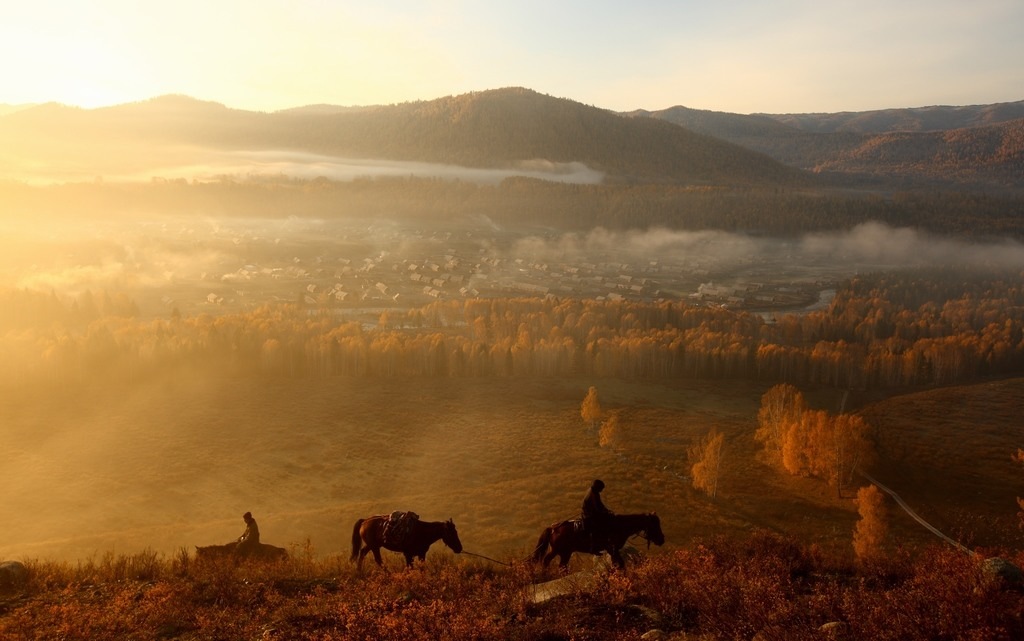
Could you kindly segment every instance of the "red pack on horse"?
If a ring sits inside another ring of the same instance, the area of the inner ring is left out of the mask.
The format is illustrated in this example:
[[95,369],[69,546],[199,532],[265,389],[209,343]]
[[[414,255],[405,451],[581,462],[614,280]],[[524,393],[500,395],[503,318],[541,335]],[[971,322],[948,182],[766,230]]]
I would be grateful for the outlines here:
[[[360,569],[365,556],[372,552],[374,559],[379,566],[383,566],[380,550],[382,548],[404,554],[407,567],[411,567],[415,557],[423,561],[430,546],[440,539],[456,554],[461,553],[463,548],[453,521],[435,522],[421,521],[414,513],[392,513],[392,515],[377,515],[355,521],[352,534],[352,554],[350,560],[355,561]],[[397,519],[405,519],[394,523],[389,521],[395,514]]]

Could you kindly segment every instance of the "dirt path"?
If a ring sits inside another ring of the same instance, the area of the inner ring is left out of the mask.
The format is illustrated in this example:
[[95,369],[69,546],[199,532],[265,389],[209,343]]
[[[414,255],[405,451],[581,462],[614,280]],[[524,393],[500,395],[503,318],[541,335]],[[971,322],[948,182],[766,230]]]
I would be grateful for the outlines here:
[[896,502],[909,516],[938,537],[953,546],[969,554],[975,554],[974,552],[949,537],[927,522],[905,503],[898,494],[866,473],[860,472],[863,477],[883,491],[890,495]]

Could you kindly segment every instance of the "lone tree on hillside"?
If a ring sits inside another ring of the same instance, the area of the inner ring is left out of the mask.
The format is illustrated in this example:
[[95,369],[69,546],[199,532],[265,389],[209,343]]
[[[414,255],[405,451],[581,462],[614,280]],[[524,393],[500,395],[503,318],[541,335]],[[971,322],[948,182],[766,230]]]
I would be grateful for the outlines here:
[[883,559],[885,541],[888,535],[888,522],[884,496],[875,485],[868,485],[858,490],[856,502],[861,519],[856,523],[852,541],[857,560],[863,564]]
[[613,411],[601,425],[599,432],[599,446],[604,447],[613,445],[620,439],[621,435],[619,415],[618,411]]
[[702,438],[698,443],[688,449],[688,456],[691,466],[692,485],[696,489],[704,492],[713,499],[716,495],[722,456],[722,448],[724,441],[724,435],[713,428],[709,433]]
[[596,429],[600,420],[602,415],[602,411],[598,397],[596,387],[591,386],[586,396],[581,405],[581,416],[584,421],[590,424],[591,427]]

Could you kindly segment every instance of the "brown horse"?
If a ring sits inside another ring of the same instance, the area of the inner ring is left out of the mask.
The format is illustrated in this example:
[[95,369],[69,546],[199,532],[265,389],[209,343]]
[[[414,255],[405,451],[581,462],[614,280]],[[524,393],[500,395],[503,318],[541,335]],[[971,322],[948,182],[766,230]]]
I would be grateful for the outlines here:
[[238,548],[238,541],[220,545],[196,546],[197,559],[204,559],[209,560],[221,558],[233,558],[238,559],[242,558],[275,561],[288,559],[288,554],[285,548],[275,546],[263,543],[259,543],[254,547],[247,551]]
[[542,533],[533,554],[534,562],[543,562],[545,568],[555,556],[560,556],[560,567],[566,568],[573,552],[596,554],[607,551],[616,567],[624,567],[624,561],[621,555],[621,549],[629,538],[639,533],[644,538],[660,546],[666,541],[661,528],[659,516],[654,512],[638,514],[612,515],[608,519],[606,540],[595,542],[579,525],[578,521],[571,520],[558,522],[546,528]]
[[383,548],[404,554],[407,567],[412,567],[414,557],[423,561],[430,546],[440,539],[456,554],[462,553],[463,547],[452,519],[443,522],[413,521],[408,532],[401,544],[396,546],[384,540],[384,529],[388,515],[378,515],[356,521],[352,533],[352,554],[350,560],[357,561],[357,567],[361,569],[363,560],[368,553],[372,552],[377,565],[383,566],[380,549]]

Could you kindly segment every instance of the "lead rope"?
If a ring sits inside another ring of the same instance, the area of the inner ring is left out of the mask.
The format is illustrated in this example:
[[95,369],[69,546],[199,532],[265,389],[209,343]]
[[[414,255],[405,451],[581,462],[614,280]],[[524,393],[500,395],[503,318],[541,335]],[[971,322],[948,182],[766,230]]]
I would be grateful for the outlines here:
[[488,561],[509,567],[513,564],[504,562],[479,554],[463,550],[462,554],[473,556],[484,559]]

